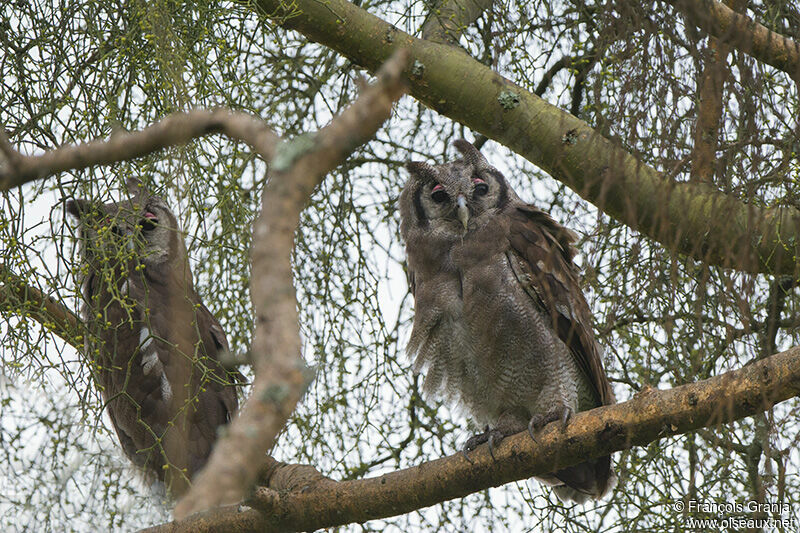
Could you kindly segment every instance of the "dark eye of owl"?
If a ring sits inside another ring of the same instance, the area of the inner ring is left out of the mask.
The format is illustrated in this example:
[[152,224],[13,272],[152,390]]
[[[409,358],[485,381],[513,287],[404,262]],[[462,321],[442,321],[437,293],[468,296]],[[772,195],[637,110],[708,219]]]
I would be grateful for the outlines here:
[[149,211],[147,211],[144,216],[144,217],[140,222],[141,227],[145,231],[151,231],[155,229],[157,222],[158,224],[158,219],[156,215]]
[[475,196],[482,196],[488,192],[489,192],[489,187],[486,182],[479,178],[475,178],[471,181],[475,186],[475,193],[474,191]]
[[448,195],[441,184],[437,184],[432,190],[431,194],[431,198],[437,203],[442,203],[448,200]]
[[489,188],[485,181],[479,178],[473,178],[474,188],[474,196],[482,196],[487,194]]

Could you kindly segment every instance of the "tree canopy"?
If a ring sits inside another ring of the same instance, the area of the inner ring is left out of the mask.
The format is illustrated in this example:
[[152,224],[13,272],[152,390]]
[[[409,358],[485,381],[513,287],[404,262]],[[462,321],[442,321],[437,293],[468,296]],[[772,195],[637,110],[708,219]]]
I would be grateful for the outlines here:
[[[492,2],[488,0],[229,2],[19,0],[0,9],[0,377],[0,526],[5,530],[139,529],[172,521],[169,505],[152,496],[118,449],[83,354],[76,231],[63,212],[66,198],[117,199],[127,177],[136,176],[170,201],[186,235],[196,289],[226,330],[235,357],[253,385],[242,393],[253,406],[208,468],[212,473],[239,450],[262,448],[273,458],[248,464],[248,483],[260,475],[263,488],[241,487],[253,511],[225,508],[159,529],[179,531],[224,524],[244,530],[349,524],[365,530],[678,530],[705,514],[677,502],[755,502],[788,504],[791,511],[775,517],[799,519],[798,395],[800,303],[796,290],[800,241],[800,9],[789,0],[714,0]],[[584,287],[616,397],[627,404],[581,414],[565,435],[550,430],[537,445],[517,436],[501,446],[497,462],[478,449],[472,466],[453,456],[474,431],[463,414],[422,395],[405,350],[414,303],[407,289],[397,204],[408,160],[442,162],[456,157],[453,139],[473,140],[518,192],[577,233]],[[524,479],[555,462],[614,451],[620,484],[605,500],[580,506],[562,505],[548,487]],[[177,518],[220,502],[192,494]],[[398,500],[396,513],[379,506],[387,482]],[[215,481],[200,477],[195,485],[213,488]],[[342,516],[330,511],[331,502],[341,502]]]

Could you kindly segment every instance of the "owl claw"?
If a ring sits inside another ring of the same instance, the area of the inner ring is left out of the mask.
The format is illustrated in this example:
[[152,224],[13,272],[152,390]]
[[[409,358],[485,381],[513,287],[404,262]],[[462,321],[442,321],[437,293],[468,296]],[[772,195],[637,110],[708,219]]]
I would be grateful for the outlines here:
[[494,430],[489,436],[488,441],[488,446],[490,455],[495,462],[496,460],[494,453],[494,449],[495,445],[500,443],[504,437],[504,435],[498,431]]
[[474,465],[474,461],[469,457],[468,452],[469,451],[466,446],[462,449],[462,454],[464,457],[469,463]]
[[468,457],[468,452],[473,450],[483,443],[488,443],[490,455],[496,460],[494,456],[494,447],[502,441],[506,436],[503,432],[497,429],[490,429],[487,424],[484,431],[469,438],[465,444],[462,453],[467,460],[471,463],[474,462]]
[[573,414],[573,410],[569,407],[564,406],[561,416],[562,429],[565,429],[567,425]]
[[539,414],[536,414],[532,416],[528,425],[528,432],[534,442],[539,443],[535,436],[535,431],[537,431],[544,427],[548,423],[556,421],[560,421],[562,430],[565,429],[573,414],[573,409],[566,406],[561,406],[560,408],[556,408],[543,415]]
[[534,430],[537,429],[535,422],[536,420],[536,416],[532,417],[528,425],[528,433],[531,438],[534,442],[538,444],[538,440],[535,436]]

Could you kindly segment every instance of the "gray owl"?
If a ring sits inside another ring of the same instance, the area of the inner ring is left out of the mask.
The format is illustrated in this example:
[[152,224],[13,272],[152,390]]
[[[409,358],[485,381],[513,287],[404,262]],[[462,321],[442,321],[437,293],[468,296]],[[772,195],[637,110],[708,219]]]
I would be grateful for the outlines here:
[[229,350],[226,337],[218,322],[201,301],[194,289],[185,244],[175,216],[161,198],[147,192],[138,180],[128,180],[128,200],[107,204],[78,199],[68,200],[65,210],[80,221],[80,235],[83,312],[89,333],[86,338],[86,356],[92,363],[92,372],[124,452],[138,466],[165,484],[169,493],[176,497],[185,491],[192,477],[206,462],[220,427],[228,422],[238,405],[235,383],[240,377],[223,369],[218,360],[219,353]]
[[[407,164],[410,176],[400,196],[401,232],[406,244],[410,286],[415,299],[415,317],[407,352],[415,359],[415,372],[425,371],[424,393],[449,400],[468,413],[486,431],[467,440],[466,451],[488,440],[490,447],[506,436],[527,429],[531,434],[552,420],[566,424],[573,413],[616,402],[601,362],[601,350],[592,333],[592,317],[582,293],[573,260],[573,234],[536,207],[522,202],[503,177],[470,142],[460,140],[453,143],[464,158],[440,166],[415,161]],[[580,502],[604,496],[616,482],[609,455],[542,476],[560,498]]]

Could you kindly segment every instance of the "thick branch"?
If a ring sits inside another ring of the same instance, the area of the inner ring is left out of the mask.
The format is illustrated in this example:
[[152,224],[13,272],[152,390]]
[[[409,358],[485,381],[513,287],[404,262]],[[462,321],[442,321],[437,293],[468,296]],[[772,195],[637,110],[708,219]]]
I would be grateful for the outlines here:
[[0,149],[5,160],[0,160],[0,191],[8,190],[33,180],[42,178],[67,170],[77,170],[96,165],[106,165],[143,156],[162,149],[185,144],[192,139],[215,133],[221,133],[248,144],[266,160],[271,160],[278,138],[260,119],[243,113],[236,113],[223,109],[213,111],[197,110],[186,113],[175,113],[157,123],[138,132],[125,132],[112,135],[108,140],[98,140],[78,145],[66,145],[37,156],[25,156],[13,150],[5,136],[0,131]]
[[254,465],[259,465],[299,400],[309,381],[301,356],[296,297],[291,274],[291,256],[300,215],[315,188],[327,173],[343,162],[354,149],[370,139],[385,120],[389,118],[393,104],[404,92],[403,72],[408,62],[408,53],[400,51],[378,71],[378,82],[365,90],[353,105],[316,134],[303,136],[280,146],[271,164],[272,173],[264,194],[262,209],[253,229],[251,295],[256,316],[254,340],[251,348],[256,374],[251,397],[231,425],[226,437],[218,441],[208,464],[195,479],[191,490],[179,503],[174,511],[177,518],[223,504],[238,502],[249,492],[257,477]]
[[373,71],[398,46],[410,49],[415,66],[411,80],[411,92],[414,97],[437,111],[507,146],[554,176],[610,215],[676,251],[709,263],[745,270],[792,274],[796,272],[800,233],[800,212],[792,208],[766,208],[746,204],[705,184],[683,183],[668,179],[592,129],[584,122],[531,94],[455,48],[414,38],[345,0],[331,0],[321,3],[311,0],[295,0],[291,18],[280,0],[259,0],[258,7],[283,26],[298,30],[310,39],[330,47]]
[[723,4],[713,0],[667,0],[687,16],[688,20],[710,35],[759,60],[789,74],[796,82],[800,84],[800,45],[786,36],[773,32],[761,24],[744,15],[740,14]]
[[261,510],[237,513],[235,508],[223,509],[147,530],[153,533],[170,533],[217,531],[224,525],[226,531],[279,531],[312,530],[402,514],[492,487],[550,472],[585,460],[701,428],[717,426],[765,411],[777,403],[800,395],[800,348],[793,348],[734,371],[702,381],[666,390],[649,389],[638,394],[631,401],[576,414],[563,432],[557,424],[547,425],[534,443],[525,432],[505,439],[494,451],[495,462],[484,445],[471,454],[472,465],[460,453],[375,478],[335,483],[331,482],[312,486],[309,490],[280,493],[270,489],[258,489],[248,504]]
[[436,7],[432,8],[422,27],[422,38],[430,41],[442,43],[457,44],[462,34],[483,12],[492,7],[493,0],[446,0]]
[[44,295],[41,290],[28,284],[22,279],[0,263],[0,311],[29,317],[34,319],[47,329],[81,352],[83,351],[82,332],[82,322],[74,313],[51,297]]
[[[709,41],[705,61],[703,65],[698,84],[697,119],[694,134],[694,141],[691,159],[692,163],[690,177],[691,181],[705,181],[713,184],[716,171],[715,167],[719,125],[723,109],[723,99],[724,87],[729,75],[727,60],[730,50],[729,45],[711,37]],[[745,3],[741,0],[736,0],[738,8]]]

